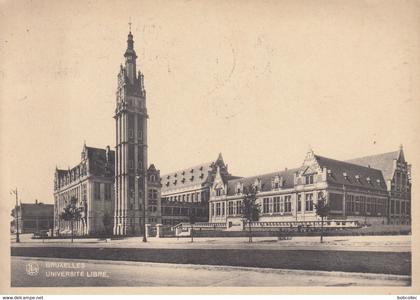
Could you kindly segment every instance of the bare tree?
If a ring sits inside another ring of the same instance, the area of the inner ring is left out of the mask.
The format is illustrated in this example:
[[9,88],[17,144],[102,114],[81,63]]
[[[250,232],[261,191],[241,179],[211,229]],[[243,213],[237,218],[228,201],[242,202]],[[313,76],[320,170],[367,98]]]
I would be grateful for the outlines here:
[[242,217],[244,221],[244,222],[248,224],[249,234],[249,242],[252,243],[252,232],[251,223],[259,220],[260,210],[260,204],[256,202],[257,198],[257,194],[258,190],[256,186],[252,185],[248,186],[250,187],[245,187],[243,192],[244,196],[242,203]]
[[323,243],[324,219],[324,218],[328,216],[330,211],[330,207],[326,200],[326,198],[324,194],[322,192],[319,196],[319,198],[317,204],[315,204],[316,212],[317,215],[321,217],[321,229],[320,242]]

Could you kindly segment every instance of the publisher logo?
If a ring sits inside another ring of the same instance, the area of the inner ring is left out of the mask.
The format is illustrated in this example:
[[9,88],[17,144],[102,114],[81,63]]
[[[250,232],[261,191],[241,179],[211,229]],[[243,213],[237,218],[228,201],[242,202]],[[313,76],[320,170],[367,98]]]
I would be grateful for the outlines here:
[[38,275],[39,271],[39,267],[37,263],[28,263],[26,266],[26,273],[31,276],[35,276]]

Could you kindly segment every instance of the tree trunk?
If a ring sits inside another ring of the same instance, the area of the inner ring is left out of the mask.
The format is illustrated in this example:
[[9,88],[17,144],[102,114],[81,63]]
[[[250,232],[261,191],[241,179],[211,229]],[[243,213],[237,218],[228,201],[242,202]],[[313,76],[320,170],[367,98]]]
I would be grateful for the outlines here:
[[74,237],[73,228],[73,220],[71,220],[71,241],[73,244],[73,235]]
[[252,231],[251,226],[251,222],[249,219],[248,223],[249,227],[249,243],[252,243]]
[[320,242],[323,243],[323,226],[324,220],[323,222],[324,217],[321,217],[321,231]]

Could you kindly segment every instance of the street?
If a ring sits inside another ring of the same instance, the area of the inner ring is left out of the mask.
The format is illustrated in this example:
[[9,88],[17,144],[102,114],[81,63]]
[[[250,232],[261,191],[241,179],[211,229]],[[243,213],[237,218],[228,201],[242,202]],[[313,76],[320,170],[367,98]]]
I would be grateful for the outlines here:
[[309,249],[314,250],[376,251],[385,252],[411,252],[411,235],[363,236],[341,236],[325,237],[323,245],[319,241],[319,237],[294,237],[290,240],[285,240],[279,241],[274,237],[253,237],[254,243],[248,243],[248,237],[228,238],[195,238],[192,244],[189,237],[179,238],[149,238],[147,243],[143,243],[141,237],[127,237],[123,239],[106,241],[95,238],[75,238],[74,243],[70,243],[70,239],[45,239],[44,242],[40,239],[31,239],[32,234],[24,234],[20,236],[21,242],[16,244],[14,235],[11,236],[11,244],[15,247],[35,246],[50,247],[64,246],[65,247],[110,247],[114,248],[118,247],[127,248],[162,248],[203,249],[207,248],[216,249],[264,249],[279,250],[283,249],[292,250],[305,250]]
[[248,286],[271,286],[275,287],[290,286],[410,286],[411,276],[359,273],[293,270],[220,266],[192,265],[135,262],[73,259],[11,257],[11,287],[84,286],[131,286],[135,287],[166,286],[195,287],[233,286],[241,287]]

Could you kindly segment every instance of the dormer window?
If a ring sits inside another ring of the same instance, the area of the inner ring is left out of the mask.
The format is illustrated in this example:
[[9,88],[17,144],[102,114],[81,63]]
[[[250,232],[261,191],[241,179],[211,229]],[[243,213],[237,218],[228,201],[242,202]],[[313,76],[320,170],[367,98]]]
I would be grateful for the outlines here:
[[370,177],[367,177],[366,180],[368,183],[371,183],[371,181]]
[[236,185],[236,192],[237,194],[241,194],[242,190],[242,186],[241,182],[238,182]]
[[166,186],[169,186],[170,184],[169,180],[167,183],[166,181]]
[[183,184],[185,182],[185,178],[184,178],[181,180]]
[[355,179],[360,182],[360,176],[359,175],[355,175]]
[[185,171],[182,171],[182,175],[185,175]]
[[193,173],[194,171],[194,169],[191,169],[190,172]]
[[219,186],[217,189],[216,187],[216,196],[221,196],[222,194],[222,190]]
[[201,179],[204,178],[204,174],[202,172],[200,176]]
[[177,184],[177,180],[174,180],[173,183],[175,186]]
[[283,177],[279,177],[278,175],[273,178],[272,179],[272,188],[274,189],[278,189],[282,186],[283,182],[281,181],[283,181]]
[[346,179],[348,179],[348,174],[345,172],[343,172],[343,177]]
[[201,166],[199,170],[202,171],[203,170],[203,166]]
[[170,179],[170,175],[169,176],[168,174],[167,179]]
[[378,179],[376,180],[378,185],[381,185],[381,181],[382,180]]
[[190,180],[193,181],[194,180],[194,176],[191,176]]
[[175,172],[174,177],[177,177],[177,173],[176,174]]

